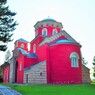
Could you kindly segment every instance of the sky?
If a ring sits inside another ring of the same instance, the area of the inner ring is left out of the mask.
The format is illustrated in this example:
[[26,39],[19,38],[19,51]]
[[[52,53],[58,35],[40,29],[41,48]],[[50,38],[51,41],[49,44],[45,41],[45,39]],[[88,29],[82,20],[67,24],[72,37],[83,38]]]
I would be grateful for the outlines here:
[[[17,14],[14,18],[15,21],[16,19],[19,24],[16,28],[16,29],[13,36],[14,40],[13,42],[12,42],[8,44],[9,50],[13,50],[14,48],[14,42],[16,40],[20,38],[24,38],[26,40],[30,42],[35,36],[34,27],[37,21],[40,21],[44,19],[49,17],[54,19],[57,21],[62,23],[63,25],[63,29],[67,31],[74,39],[82,45],[81,50],[82,55],[88,63],[87,67],[92,68],[92,62],[93,58],[95,55],[95,0],[8,0],[7,5],[9,5],[9,9],[12,11],[17,13]],[[0,52],[0,64],[4,63],[3,62],[5,52],[4,54],[4,52]]]

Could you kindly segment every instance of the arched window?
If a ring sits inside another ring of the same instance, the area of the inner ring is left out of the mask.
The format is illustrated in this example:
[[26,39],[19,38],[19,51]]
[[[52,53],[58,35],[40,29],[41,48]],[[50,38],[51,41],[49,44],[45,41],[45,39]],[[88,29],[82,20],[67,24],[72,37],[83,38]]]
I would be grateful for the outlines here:
[[8,79],[9,73],[7,69],[7,81]]
[[79,60],[79,56],[76,52],[72,52],[70,55],[71,61],[71,67],[79,67],[78,60]]
[[40,72],[40,76],[42,76],[42,72]]
[[36,50],[36,44],[34,44],[33,47],[33,51],[35,54]]
[[21,72],[22,68],[22,63],[20,63],[20,68],[19,68]]
[[52,34],[52,35],[56,35],[54,34],[58,33],[57,29],[53,29]]
[[21,44],[21,48],[24,48],[24,44]]
[[43,36],[47,36],[47,29],[45,28],[42,29],[42,34]]

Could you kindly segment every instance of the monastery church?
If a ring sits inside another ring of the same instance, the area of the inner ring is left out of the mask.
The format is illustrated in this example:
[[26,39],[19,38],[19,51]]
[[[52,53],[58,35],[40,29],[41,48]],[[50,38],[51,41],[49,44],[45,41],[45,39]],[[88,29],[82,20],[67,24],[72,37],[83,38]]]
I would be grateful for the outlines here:
[[[81,45],[64,30],[62,29],[63,27],[62,23],[55,20],[51,18],[47,18],[37,22],[34,26],[35,30],[35,37],[30,43],[22,38],[19,39],[15,41],[14,46],[13,54],[11,58],[7,63],[6,65],[3,65],[3,82],[6,83],[17,83],[21,84],[25,83],[30,84],[75,84],[90,83],[90,77],[89,70],[86,66],[82,65],[81,49]],[[30,46],[30,50],[28,50],[28,43]]]

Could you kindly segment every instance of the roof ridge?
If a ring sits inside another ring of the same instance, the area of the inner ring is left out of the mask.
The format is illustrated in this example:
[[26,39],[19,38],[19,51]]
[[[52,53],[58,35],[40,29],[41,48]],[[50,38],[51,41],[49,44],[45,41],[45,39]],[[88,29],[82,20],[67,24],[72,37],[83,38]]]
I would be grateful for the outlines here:
[[65,36],[68,40],[70,40],[75,43],[78,43],[75,39],[68,34],[65,30],[62,30],[60,33]]
[[46,37],[45,38],[39,45],[40,46],[46,43],[49,43],[57,39],[61,36],[63,35],[59,32],[60,33],[58,33],[54,35],[49,37],[50,36]]

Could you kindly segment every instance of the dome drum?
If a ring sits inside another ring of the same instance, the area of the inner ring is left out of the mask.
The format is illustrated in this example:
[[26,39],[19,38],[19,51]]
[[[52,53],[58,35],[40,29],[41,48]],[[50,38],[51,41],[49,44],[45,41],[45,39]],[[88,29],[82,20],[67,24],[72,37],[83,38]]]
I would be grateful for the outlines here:
[[62,23],[54,21],[55,20],[41,20],[43,21],[38,21],[34,26],[36,31],[39,27],[41,27],[44,26],[42,27],[48,26],[59,27],[62,31],[63,26]]

